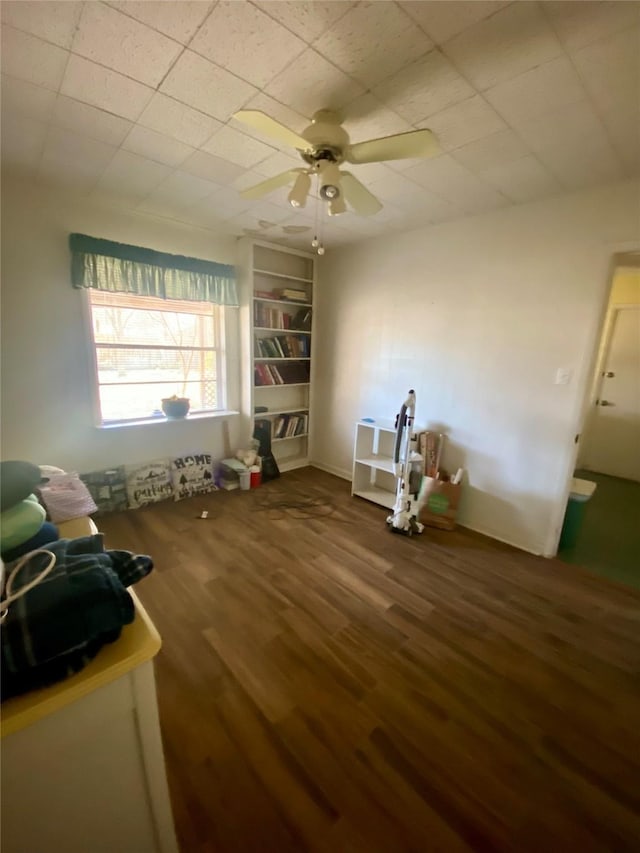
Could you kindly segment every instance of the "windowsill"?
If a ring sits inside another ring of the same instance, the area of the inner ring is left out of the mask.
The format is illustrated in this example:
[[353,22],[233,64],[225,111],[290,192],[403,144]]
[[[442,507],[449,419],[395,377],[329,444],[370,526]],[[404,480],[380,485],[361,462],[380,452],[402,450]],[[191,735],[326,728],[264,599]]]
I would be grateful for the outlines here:
[[159,417],[121,422],[95,425],[97,429],[103,429],[108,430],[162,424],[168,424],[222,418],[241,414],[236,410],[223,410],[225,411],[189,413],[185,418],[173,419],[169,419],[165,417]]

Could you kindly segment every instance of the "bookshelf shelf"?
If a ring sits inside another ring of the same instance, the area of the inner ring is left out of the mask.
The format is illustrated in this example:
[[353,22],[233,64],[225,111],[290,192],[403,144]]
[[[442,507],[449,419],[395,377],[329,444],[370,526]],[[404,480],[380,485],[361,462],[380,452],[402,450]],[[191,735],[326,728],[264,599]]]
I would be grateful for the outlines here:
[[280,329],[272,327],[254,326],[254,331],[258,331],[279,332],[279,333],[286,332],[291,334],[310,335],[312,331],[291,328],[287,329]]
[[255,362],[270,362],[303,361],[308,361],[312,360],[308,357],[263,357],[262,356],[253,358]]
[[[292,300],[287,300],[275,298],[270,298],[254,296],[254,301],[280,305],[294,305],[300,308],[307,307],[312,307],[312,303],[303,302]],[[294,331],[289,329],[286,331]]]
[[284,383],[280,384],[254,385],[253,388],[260,388],[277,389],[300,387],[309,387],[311,383]]
[[296,276],[255,268],[253,270],[254,274],[265,275],[285,280],[294,281],[307,284],[313,284],[313,278],[304,278]]
[[303,407],[273,410],[265,412],[254,413],[254,419],[259,419],[287,414],[291,414],[308,413],[310,409]]
[[287,436],[279,438],[273,438],[271,443],[287,441],[295,439],[299,439],[308,437],[308,433],[304,432],[306,433],[301,433],[297,435],[291,436]]

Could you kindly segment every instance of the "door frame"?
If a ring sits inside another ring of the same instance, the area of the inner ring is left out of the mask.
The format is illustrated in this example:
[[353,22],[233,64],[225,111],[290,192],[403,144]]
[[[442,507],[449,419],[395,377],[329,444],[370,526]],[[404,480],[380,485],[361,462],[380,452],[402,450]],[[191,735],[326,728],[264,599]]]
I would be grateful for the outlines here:
[[567,464],[562,478],[565,482],[562,499],[553,512],[545,549],[544,556],[553,557],[557,554],[560,537],[573,477],[582,439],[591,409],[596,398],[594,391],[597,385],[598,371],[602,362],[605,343],[605,332],[611,334],[612,326],[608,324],[610,302],[613,288],[615,274],[620,267],[640,268],[640,248],[636,243],[619,245],[610,260],[599,313],[599,321],[593,333],[589,359],[589,368],[575,423],[574,437],[567,454]]

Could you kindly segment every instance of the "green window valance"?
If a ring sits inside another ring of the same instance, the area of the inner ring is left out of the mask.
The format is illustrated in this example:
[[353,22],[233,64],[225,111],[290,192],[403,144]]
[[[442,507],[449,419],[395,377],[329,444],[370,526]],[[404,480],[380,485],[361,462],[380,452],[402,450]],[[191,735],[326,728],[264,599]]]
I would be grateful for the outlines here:
[[122,292],[167,299],[210,302],[221,305],[238,306],[235,270],[233,266],[177,255],[159,252],[149,249],[110,241],[79,234],[70,234],[69,241],[72,259],[71,270],[72,285],[76,288],[92,288],[113,292]]

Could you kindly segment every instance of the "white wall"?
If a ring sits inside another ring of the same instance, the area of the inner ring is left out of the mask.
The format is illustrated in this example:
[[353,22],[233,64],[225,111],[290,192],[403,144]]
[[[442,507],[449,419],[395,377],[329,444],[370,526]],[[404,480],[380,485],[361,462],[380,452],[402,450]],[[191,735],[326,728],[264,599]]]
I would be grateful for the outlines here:
[[[87,293],[71,288],[68,234],[74,232],[225,263],[235,263],[235,238],[143,215],[129,214],[37,190],[26,185],[2,183],[2,458],[22,459],[84,472],[118,464],[149,460],[191,450],[208,450],[217,458],[223,457],[223,425],[220,419],[188,420],[105,430],[96,427],[92,404],[93,371],[88,356],[86,319],[82,308]],[[228,417],[232,448],[238,440],[238,416]],[[239,404],[239,388],[228,402],[235,409]]]
[[[417,389],[417,425],[447,431],[450,441],[444,464],[452,469],[463,464],[470,473],[460,519],[463,524],[536,553],[554,553],[575,455],[574,434],[580,430],[582,410],[605,308],[611,257],[615,251],[640,245],[639,186],[628,183],[508,209],[334,250],[329,246],[321,267],[316,299],[315,412],[313,458],[321,466],[350,477],[354,423],[360,417],[393,417],[410,387]],[[556,369],[562,367],[574,371],[570,385],[554,385]]]

